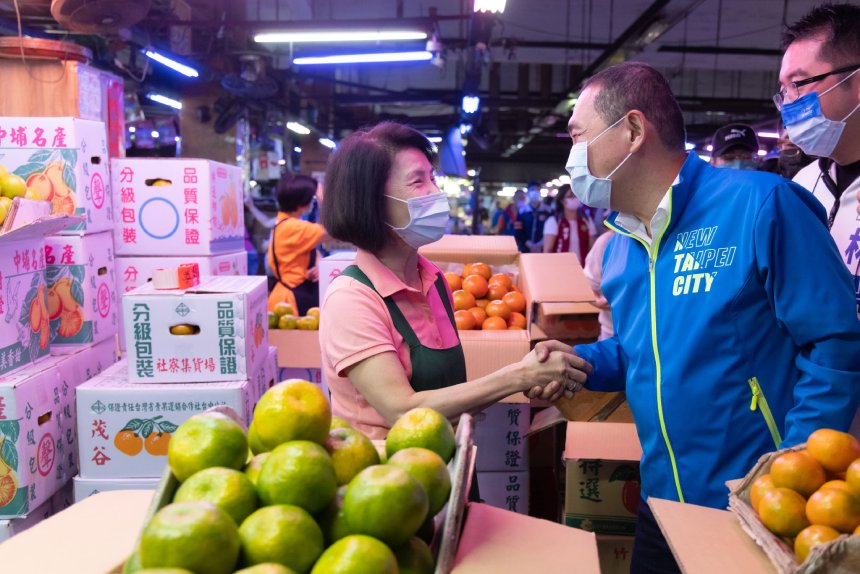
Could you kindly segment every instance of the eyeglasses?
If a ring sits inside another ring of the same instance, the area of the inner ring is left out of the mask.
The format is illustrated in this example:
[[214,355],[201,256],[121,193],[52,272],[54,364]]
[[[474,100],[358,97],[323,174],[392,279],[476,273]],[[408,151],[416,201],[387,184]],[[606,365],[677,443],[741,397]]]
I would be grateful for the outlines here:
[[790,83],[773,96],[773,100],[778,110],[781,110],[783,105],[787,102],[793,101],[800,97],[799,88],[822,80],[832,75],[850,72],[860,69],[860,64],[855,64],[828,72]]

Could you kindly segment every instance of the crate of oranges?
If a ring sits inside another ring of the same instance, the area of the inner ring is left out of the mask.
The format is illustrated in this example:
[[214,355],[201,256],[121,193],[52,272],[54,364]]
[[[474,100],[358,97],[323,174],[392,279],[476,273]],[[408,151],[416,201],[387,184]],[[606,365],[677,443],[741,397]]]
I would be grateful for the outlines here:
[[830,429],[820,429],[809,435],[807,443],[765,455],[742,481],[732,489],[729,498],[729,509],[736,514],[743,528],[763,549],[780,574],[807,574],[860,572],[860,442],[849,434]]
[[488,264],[481,262],[463,264],[461,272],[448,271],[444,274],[452,292],[455,311],[454,315],[458,330],[464,331],[473,330],[523,330],[527,328],[526,311],[526,300],[521,290],[515,285],[512,273],[495,270]]

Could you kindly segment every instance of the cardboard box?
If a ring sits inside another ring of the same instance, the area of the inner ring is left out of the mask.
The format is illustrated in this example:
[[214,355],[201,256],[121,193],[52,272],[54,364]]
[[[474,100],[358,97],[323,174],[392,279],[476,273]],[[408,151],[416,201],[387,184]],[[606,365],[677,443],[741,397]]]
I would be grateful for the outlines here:
[[596,340],[600,334],[600,326],[598,318],[599,309],[589,302],[547,303],[539,304],[535,315],[535,323],[543,332],[547,338],[570,340]]
[[80,476],[89,479],[142,478],[157,478],[162,474],[166,465],[166,443],[157,444],[158,433],[172,433],[191,416],[217,405],[227,405],[237,411],[245,423],[250,422],[254,406],[259,398],[260,382],[246,380],[201,384],[163,384],[141,385],[128,382],[129,370],[127,361],[122,361],[95,378],[80,386],[77,391],[77,414],[80,428],[88,430],[80,435]]
[[84,216],[84,220],[58,232],[62,234],[87,234],[113,229],[114,221],[105,126],[103,122],[61,117],[0,117],[0,162],[7,170],[24,178],[30,187],[40,190],[44,198],[51,201],[53,214],[78,214]]
[[[517,472],[487,472],[477,471],[476,476],[479,487],[480,498],[486,504],[513,512],[528,515],[530,507],[529,492],[530,488],[529,471]],[[478,453],[482,450],[478,447]]]
[[[154,270],[158,268],[178,268],[179,264],[190,263],[198,263],[200,275],[223,276],[247,275],[247,252],[243,250],[211,256],[170,257],[136,256],[116,257],[116,273],[118,285],[118,291],[122,294],[130,291],[150,281]],[[120,348],[125,350],[125,335],[122,325],[120,312],[120,326],[118,330],[120,335]]]
[[73,477],[74,497],[74,502],[78,503],[89,497],[102,492],[121,490],[150,490],[154,491],[157,487],[159,480],[158,478],[118,479],[89,479],[78,476]]
[[617,536],[597,535],[597,545],[600,564],[601,574],[629,574],[631,566],[634,536]]
[[7,373],[31,363],[49,353],[50,335],[50,322],[48,317],[45,250],[44,245],[44,235],[49,232],[56,232],[58,227],[49,223],[34,223],[0,235],[0,374]]
[[634,533],[640,495],[639,464],[642,452],[634,424],[625,423],[568,422],[564,460],[566,469],[565,524],[602,534],[630,535]]
[[[123,322],[128,349],[129,381],[136,383],[191,382],[197,383],[244,380],[254,373],[268,352],[268,331],[266,278],[256,276],[202,277],[199,285],[188,289],[156,290],[151,282],[123,295]],[[169,330],[177,324],[190,325],[197,331],[189,335],[174,335]]]
[[[526,317],[530,325],[535,319],[535,310],[545,303],[560,303],[593,300],[593,295],[575,254],[519,254],[513,236],[469,236],[445,235],[441,240],[421,248],[420,253],[444,269],[458,269],[464,263],[481,261],[495,268],[502,266],[515,267],[517,284],[527,300]],[[518,361],[529,352],[532,339],[529,331],[461,331],[460,336],[465,354],[468,380],[473,380],[491,373],[507,365]]]
[[244,249],[244,221],[242,177],[240,168],[202,159],[137,158],[133,159],[114,159],[111,163],[112,180],[117,193],[115,208],[117,225],[115,242],[118,255],[186,256],[191,255],[207,255]]
[[117,294],[116,274],[111,233],[103,232],[84,236],[52,236],[45,239],[48,289],[47,298],[50,321],[52,354],[66,354],[87,345],[114,337],[117,332],[119,300]]
[[529,459],[528,442],[525,437],[530,421],[530,408],[528,404],[498,403],[488,407],[482,412],[475,415],[475,443],[478,447],[476,462],[476,468],[479,472],[484,471],[507,472],[526,471],[529,467]]
[[324,300],[325,293],[332,280],[338,276],[343,270],[354,262],[356,255],[356,251],[342,251],[340,252],[335,252],[321,259],[318,264],[319,270],[319,293],[320,303]]
[[116,357],[114,341],[108,340],[67,356],[49,358],[9,375],[0,376],[0,464],[12,470],[7,476],[17,487],[17,492],[12,500],[0,506],[0,517],[24,516],[46,501],[74,476],[78,469],[76,419],[74,413],[75,389],[89,377],[96,374],[113,363]]
[[269,331],[269,342],[277,348],[278,366],[283,368],[304,369],[321,369],[321,353],[319,331],[289,330],[278,330],[274,329]]
[[596,574],[600,572],[600,567],[595,537],[593,533],[565,527],[555,523],[495,508],[485,504],[469,503],[464,526],[452,574],[488,574],[498,572],[514,572],[552,574],[566,574],[572,572],[580,574]]

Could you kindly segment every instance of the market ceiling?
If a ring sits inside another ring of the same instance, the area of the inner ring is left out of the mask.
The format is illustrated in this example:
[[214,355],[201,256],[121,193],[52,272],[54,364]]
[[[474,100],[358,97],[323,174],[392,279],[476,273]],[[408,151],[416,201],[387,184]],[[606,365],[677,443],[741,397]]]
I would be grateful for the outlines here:
[[[441,134],[467,119],[473,126],[467,149],[469,164],[511,163],[562,166],[570,145],[563,127],[583,78],[604,66],[627,59],[642,60],[660,69],[669,79],[686,115],[690,140],[703,145],[717,127],[735,120],[764,125],[777,119],[770,98],[776,87],[780,57],[779,38],[784,21],[794,21],[818,2],[812,0],[507,0],[504,12],[474,19],[471,0],[152,0],[146,18],[120,34],[101,33],[96,36],[62,35],[65,29],[51,17],[49,0],[19,0],[25,29],[56,39],[69,39],[93,47],[98,62],[112,64],[118,60],[130,68],[125,77],[133,76],[139,59],[125,55],[147,45],[173,54],[202,71],[197,80],[179,79],[158,72],[147,80],[180,94],[208,81],[221,93],[220,79],[250,66],[278,83],[278,92],[249,106],[269,118],[272,108],[336,139],[363,125],[384,118],[404,120],[430,134]],[[431,61],[317,66],[294,64],[295,58],[346,53],[425,51],[428,39],[372,43],[261,44],[253,39],[262,32],[334,30],[420,30],[436,41]],[[17,33],[12,0],[0,0],[0,34]],[[480,97],[479,111],[466,117],[462,110],[463,96],[470,93]],[[129,0],[129,6],[148,3],[143,0]]]

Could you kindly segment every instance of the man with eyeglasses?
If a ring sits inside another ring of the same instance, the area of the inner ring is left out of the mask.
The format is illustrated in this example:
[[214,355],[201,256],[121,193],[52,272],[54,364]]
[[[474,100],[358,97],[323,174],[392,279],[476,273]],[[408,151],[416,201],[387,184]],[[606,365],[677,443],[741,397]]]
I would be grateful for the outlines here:
[[827,224],[845,263],[854,279],[858,315],[860,315],[860,6],[847,4],[818,6],[785,30],[783,41],[785,50],[779,77],[781,89],[774,97],[790,140],[808,155],[820,158],[796,174],[794,181],[812,191],[828,212]]

